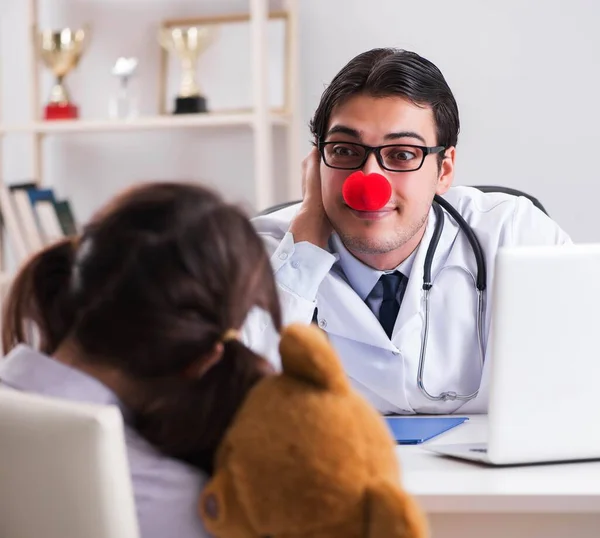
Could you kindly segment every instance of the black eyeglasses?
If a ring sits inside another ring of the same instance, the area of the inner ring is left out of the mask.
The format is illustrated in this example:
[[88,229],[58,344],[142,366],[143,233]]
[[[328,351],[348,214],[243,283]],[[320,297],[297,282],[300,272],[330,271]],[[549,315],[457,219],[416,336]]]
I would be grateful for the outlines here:
[[420,169],[427,155],[440,153],[445,150],[445,146],[429,147],[405,144],[396,144],[373,147],[357,143],[331,141],[318,143],[318,147],[326,166],[336,169],[349,170],[358,170],[364,166],[370,154],[374,153],[381,168],[393,172],[410,172]]

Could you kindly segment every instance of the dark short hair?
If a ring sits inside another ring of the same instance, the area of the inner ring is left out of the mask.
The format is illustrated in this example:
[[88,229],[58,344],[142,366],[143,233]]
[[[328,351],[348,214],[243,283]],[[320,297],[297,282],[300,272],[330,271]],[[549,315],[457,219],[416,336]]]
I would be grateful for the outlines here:
[[310,123],[310,127],[315,143],[322,142],[326,134],[330,117],[335,107],[341,104],[354,95],[363,94],[375,97],[383,97],[398,96],[406,98],[418,105],[431,107],[436,125],[437,144],[447,147],[456,146],[460,127],[457,103],[442,73],[433,63],[413,52],[389,48],[377,48],[360,54],[352,59],[342,68],[322,94],[320,102]]
[[[5,353],[21,342],[36,346],[50,356],[68,338],[88,361],[116,368],[138,385],[141,396],[132,410],[132,425],[157,448],[210,472],[214,453],[223,434],[250,388],[268,371],[268,364],[238,340],[225,342],[223,357],[199,379],[188,379],[182,373],[208,355],[228,329],[239,329],[254,306],[269,312],[277,329],[280,325],[280,308],[270,261],[263,244],[246,215],[240,209],[223,201],[219,195],[199,185],[183,183],[147,183],[123,192],[98,212],[79,236],[61,241],[32,256],[16,276],[5,305],[2,334]],[[37,329],[35,342],[29,337],[31,324]]]

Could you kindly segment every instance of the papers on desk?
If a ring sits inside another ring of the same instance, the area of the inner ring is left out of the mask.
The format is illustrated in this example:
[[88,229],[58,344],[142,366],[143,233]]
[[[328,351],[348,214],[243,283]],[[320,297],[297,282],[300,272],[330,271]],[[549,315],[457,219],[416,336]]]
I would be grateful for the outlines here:
[[398,444],[420,444],[463,423],[468,420],[468,417],[385,417],[387,423],[394,438]]

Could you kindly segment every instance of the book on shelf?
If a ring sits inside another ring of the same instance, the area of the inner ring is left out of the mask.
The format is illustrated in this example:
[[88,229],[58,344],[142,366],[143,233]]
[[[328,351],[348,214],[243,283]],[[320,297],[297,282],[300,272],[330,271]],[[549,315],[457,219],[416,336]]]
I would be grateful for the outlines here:
[[69,200],[58,200],[52,188],[42,188],[31,182],[21,182],[2,187],[0,199],[0,210],[8,243],[14,252],[17,263],[21,262],[31,254],[61,238],[77,234],[78,228]]
[[28,245],[28,252],[34,252],[44,247],[45,242],[30,199],[29,191],[35,189],[35,186],[30,183],[9,184],[9,190],[12,196],[25,243]]
[[24,238],[22,229],[12,196],[10,191],[4,184],[0,183],[0,209],[2,224],[7,245],[11,250],[16,263],[20,264],[27,258],[30,252],[29,247]]
[[78,228],[69,200],[58,200],[54,202],[54,207],[63,232],[65,236],[70,236],[78,234]]
[[65,235],[62,230],[59,219],[53,204],[49,201],[43,200],[36,203],[35,210],[39,224],[39,228],[45,244],[50,244],[66,236]]
[[28,194],[32,205],[35,205],[36,202],[43,200],[50,201],[54,203],[55,199],[54,192],[52,188],[39,188],[34,186],[27,189]]

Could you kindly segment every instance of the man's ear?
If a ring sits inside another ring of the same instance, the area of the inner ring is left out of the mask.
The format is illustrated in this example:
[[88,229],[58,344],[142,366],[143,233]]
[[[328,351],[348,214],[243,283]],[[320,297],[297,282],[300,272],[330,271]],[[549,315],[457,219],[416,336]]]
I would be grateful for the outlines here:
[[443,159],[440,168],[438,181],[435,194],[442,195],[447,192],[453,183],[456,152],[455,147],[451,147],[445,150]]
[[367,494],[367,529],[365,538],[425,538],[429,536],[427,521],[423,513],[411,496],[401,490],[394,484],[384,481],[379,481],[369,487]]

